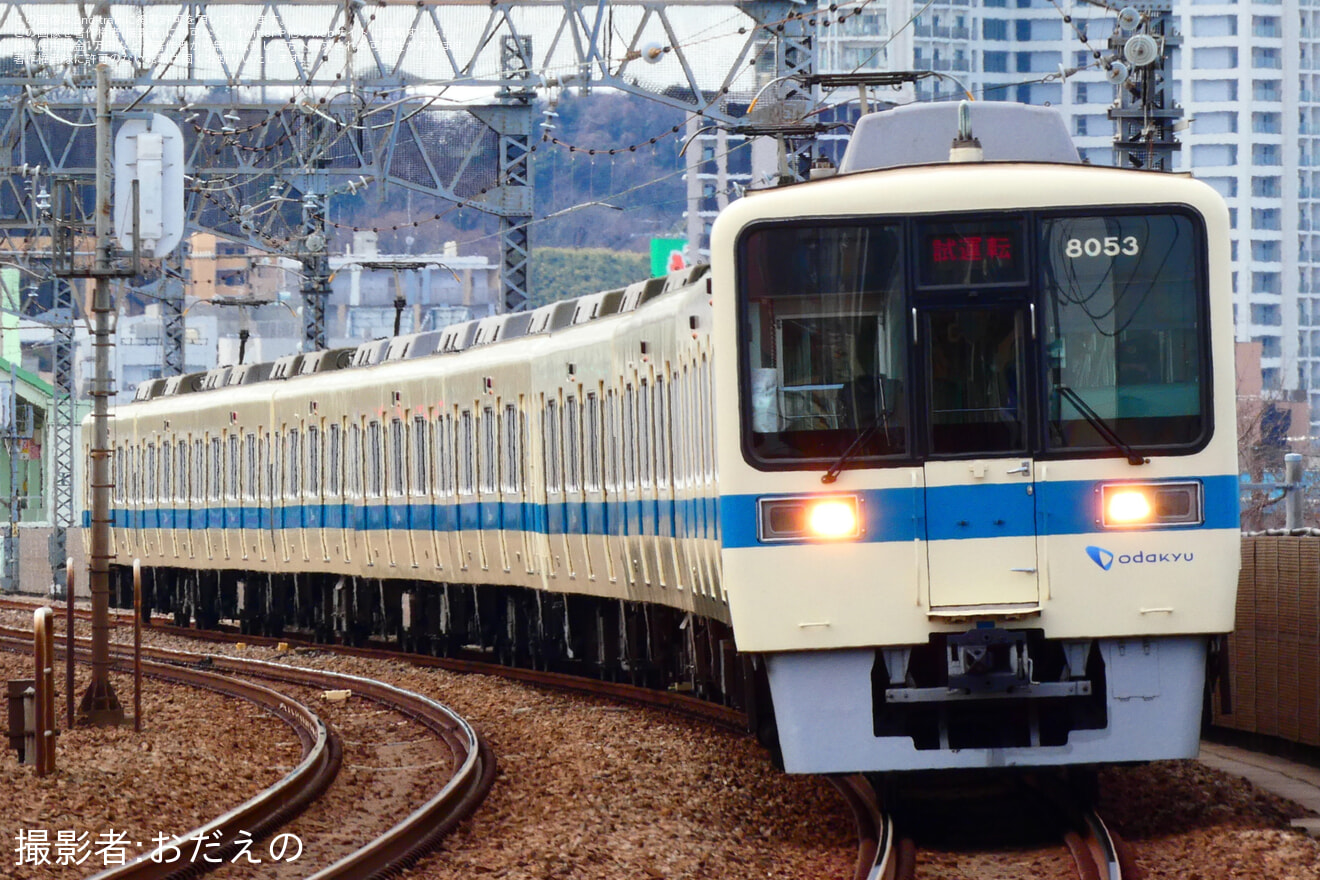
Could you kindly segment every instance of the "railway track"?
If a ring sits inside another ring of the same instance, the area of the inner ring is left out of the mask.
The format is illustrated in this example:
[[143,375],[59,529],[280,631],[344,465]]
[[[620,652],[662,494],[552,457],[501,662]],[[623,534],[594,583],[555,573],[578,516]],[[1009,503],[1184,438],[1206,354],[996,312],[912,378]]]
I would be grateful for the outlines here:
[[[241,807],[253,809],[235,817],[233,811],[180,837],[176,843],[231,828],[233,834],[225,840],[228,846],[239,831],[247,830],[253,839],[269,833],[308,807],[329,785],[342,762],[342,745],[319,718],[288,696],[238,678],[256,678],[320,690],[346,689],[402,715],[431,732],[448,751],[455,771],[442,788],[379,836],[313,875],[318,880],[346,880],[389,876],[414,864],[481,803],[495,778],[495,757],[470,724],[438,702],[391,685],[341,673],[304,669],[260,661],[143,647],[144,673],[180,684],[205,687],[274,707],[280,717],[294,716],[324,734],[333,765],[311,782],[289,789],[287,778]],[[195,876],[210,868],[205,862],[180,866],[152,861],[146,855],[133,863],[97,875],[97,880],[157,880]],[[0,647],[27,653],[31,648],[30,633],[0,627]],[[119,670],[130,668],[131,653],[119,645],[111,645],[112,658]],[[77,658],[87,662],[87,639],[78,639]],[[220,857],[220,851],[213,848],[211,856]],[[296,812],[287,808],[296,802]]]
[[[293,648],[334,651],[337,655],[405,663],[422,668],[435,668],[460,673],[492,675],[510,680],[564,692],[589,694],[619,701],[665,709],[687,717],[699,719],[733,730],[747,731],[746,715],[735,709],[677,692],[664,691],[543,670],[506,666],[476,657],[458,658],[440,657],[372,646],[329,645],[293,634],[276,637],[243,634],[231,629],[208,630],[176,625],[154,619],[145,629],[163,634],[199,641],[233,645],[241,644],[274,648],[283,644]],[[36,604],[12,599],[0,599],[0,609],[32,610]],[[121,627],[132,628],[133,612],[112,610],[111,614]],[[74,608],[78,620],[90,621],[90,609]],[[62,625],[63,615],[57,614],[57,623]]]
[[865,777],[850,777],[853,786],[866,783],[866,790],[846,796],[856,812],[870,807],[875,828],[886,822],[890,830],[877,838],[892,840],[893,855],[878,854],[868,874],[859,858],[856,880],[908,880],[922,875],[922,867],[960,876],[1065,876],[1085,880],[1137,880],[1142,876],[1129,847],[1108,826],[1091,804],[1089,795],[1050,775],[1014,777],[974,775],[953,780],[885,779],[881,788],[892,796],[892,816],[885,816]]
[[[161,634],[220,644],[276,647],[282,643],[296,649],[330,650],[339,655],[407,663],[424,668],[438,668],[456,672],[493,675],[554,690],[597,695],[616,700],[654,706],[731,729],[746,730],[746,718],[741,712],[682,694],[659,691],[546,671],[509,667],[476,659],[441,658],[374,647],[332,646],[288,636],[277,638],[182,627],[156,620],[149,629]],[[912,837],[902,833],[903,813],[901,806],[883,804],[866,777],[852,775],[828,778],[852,812],[857,829],[858,855],[853,875],[856,880],[907,880],[919,876],[918,848]],[[1129,851],[1106,827],[1101,818],[1069,802],[1056,804],[1052,814],[1073,816],[1073,822],[1060,833],[1060,848],[1066,848],[1080,880],[1131,880],[1138,875]],[[218,671],[250,662],[219,655],[184,654],[196,663],[205,655]],[[32,608],[31,604],[0,599],[0,607]],[[1066,799],[1067,795],[1051,788],[1040,796]],[[131,626],[132,613],[117,613],[121,624]],[[279,664],[266,664],[286,672],[302,671]],[[91,617],[85,609],[76,610],[78,619]],[[325,876],[370,876],[338,874]]]
[[[240,831],[258,840],[286,823],[313,803],[330,784],[340,769],[342,751],[339,737],[307,706],[259,684],[197,669],[150,661],[144,663],[144,675],[179,685],[198,688],[249,701],[286,722],[296,732],[302,744],[302,759],[296,768],[276,784],[219,817],[170,843],[174,846],[186,846],[188,838],[194,834],[221,843],[210,854],[218,858],[228,858],[238,851]],[[151,859],[148,853],[129,863],[97,874],[98,880],[161,880],[180,876],[180,867]],[[32,649],[31,636],[6,628],[0,632],[0,649],[27,654]],[[120,672],[132,672],[131,662],[118,657],[114,665]]]

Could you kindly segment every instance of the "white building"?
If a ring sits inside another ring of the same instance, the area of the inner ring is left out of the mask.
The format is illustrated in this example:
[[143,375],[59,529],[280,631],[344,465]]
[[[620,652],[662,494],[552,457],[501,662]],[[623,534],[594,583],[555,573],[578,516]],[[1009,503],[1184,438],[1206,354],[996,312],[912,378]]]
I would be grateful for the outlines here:
[[[1173,167],[1205,179],[1228,200],[1233,223],[1234,310],[1238,340],[1261,343],[1263,386],[1310,401],[1315,434],[1320,420],[1320,228],[1320,89],[1320,0],[1233,3],[1222,0],[1195,0],[1173,7],[1176,30],[1184,42],[1171,53],[1171,98],[1183,105],[1191,127],[1179,134],[1182,145]],[[1106,115],[1117,94],[1094,55],[1112,56],[1108,44],[1115,27],[1112,12],[1081,2],[1038,0],[937,0],[928,7],[906,0],[890,0],[871,36],[822,28],[818,56],[830,73],[856,69],[933,70],[944,77],[921,80],[916,91],[922,99],[958,97],[965,87],[978,99],[1018,101],[1060,107],[1086,161],[1112,165],[1114,124]],[[913,25],[893,36],[919,10]],[[864,9],[879,15],[875,2]]]

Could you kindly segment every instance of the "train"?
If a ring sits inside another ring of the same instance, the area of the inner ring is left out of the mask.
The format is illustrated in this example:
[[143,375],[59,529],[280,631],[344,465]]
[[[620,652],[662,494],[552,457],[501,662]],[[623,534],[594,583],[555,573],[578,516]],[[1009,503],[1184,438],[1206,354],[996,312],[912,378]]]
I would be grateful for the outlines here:
[[740,708],[789,773],[842,773],[1097,765],[1195,756],[1219,641],[1232,628],[1239,559],[1230,219],[1222,198],[1191,176],[1085,165],[1053,109],[981,101],[894,108],[862,117],[837,168],[817,168],[810,181],[749,193],[720,213],[710,233],[710,263],[580,298],[360,345],[150,381],[112,413],[111,599],[129,605],[133,560],[146,570],[146,606],[184,623],[355,642],[377,639],[428,654],[480,651],[499,660],[685,691]]

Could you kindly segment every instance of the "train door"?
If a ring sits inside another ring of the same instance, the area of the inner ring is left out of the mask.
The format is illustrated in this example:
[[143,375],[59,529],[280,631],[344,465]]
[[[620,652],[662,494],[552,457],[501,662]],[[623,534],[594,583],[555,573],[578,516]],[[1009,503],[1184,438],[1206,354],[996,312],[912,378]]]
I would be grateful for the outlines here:
[[365,514],[363,496],[364,479],[361,424],[355,422],[348,425],[346,429],[345,472],[344,533],[346,560],[351,561],[353,552],[359,550],[366,564],[370,564],[371,560],[365,544]]
[[187,538],[185,528],[187,508],[184,492],[186,485],[186,450],[185,441],[179,440],[172,441],[166,440],[163,447],[163,455],[174,460],[174,477],[172,485],[166,487],[168,492],[172,487],[173,496],[168,502],[170,509],[170,515],[167,521],[169,525],[171,558],[179,561],[182,556],[181,547],[186,548]]
[[454,540],[459,569],[466,572],[473,561],[471,533],[480,527],[475,496],[476,475],[475,450],[475,427],[471,410],[460,411],[456,424],[456,459],[457,497],[454,520]]
[[347,518],[347,507],[345,501],[344,452],[344,431],[341,423],[330,422],[326,427],[325,474],[325,525],[327,534],[326,561],[336,561],[342,564],[349,561],[349,538],[346,530]]
[[207,468],[206,488],[207,498],[206,547],[208,560],[213,560],[223,527],[223,519],[221,497],[222,449],[220,436],[208,436],[206,440],[207,460],[206,464]]
[[500,426],[503,528],[506,572],[511,570],[513,560],[508,555],[508,542],[513,541],[514,556],[522,562],[522,573],[530,574],[535,570],[529,550],[527,538],[531,522],[526,505],[525,453],[526,443],[526,421],[523,407],[524,399],[520,397],[518,404],[504,403]]
[[542,414],[543,487],[544,495],[542,501],[545,512],[545,569],[547,577],[558,578],[562,573],[566,578],[573,575],[572,561],[567,543],[566,506],[564,499],[563,460],[563,434],[558,401],[552,391],[544,400]]
[[[327,533],[325,487],[325,441],[323,427],[319,424],[308,425],[307,434],[307,504],[305,515],[309,530],[314,530],[314,534],[307,537],[309,546],[314,536],[322,563],[330,561]],[[310,562],[310,547],[305,546],[304,551]]]
[[[565,398],[563,416],[564,438],[565,514],[566,557],[570,568],[569,576],[576,579],[580,568],[583,575],[589,576],[590,571],[589,550],[586,527],[586,507],[584,491],[583,462],[582,411],[579,385],[578,394],[570,394]],[[580,562],[575,568],[573,549]]]
[[453,513],[454,490],[453,483],[454,467],[452,429],[452,418],[442,412],[437,412],[431,425],[433,459],[431,469],[431,499],[433,527],[430,531],[436,570],[444,570],[447,560],[452,558],[448,548],[453,525],[447,514]]
[[262,432],[258,429],[260,438],[259,459],[257,467],[261,482],[257,485],[254,503],[257,514],[257,547],[259,556],[262,562],[267,562],[268,556],[274,556],[274,504],[275,492],[274,487],[277,471],[275,462],[278,445],[272,442],[272,435],[270,431]]
[[643,561],[641,530],[642,509],[639,482],[639,463],[637,429],[637,393],[631,381],[625,384],[622,402],[622,416],[621,433],[623,480],[623,527],[624,535],[623,544],[627,579],[630,584],[636,586],[649,580]]
[[478,476],[478,487],[479,529],[477,536],[482,571],[489,571],[491,564],[488,553],[490,540],[493,535],[500,553],[500,564],[503,570],[509,570],[503,543],[499,489],[498,430],[495,406],[484,406],[481,411],[479,422],[480,443],[477,456]]
[[930,608],[937,613],[942,609],[1035,607],[1039,599],[1034,473],[1028,419],[1031,391],[1028,364],[1032,326],[1025,306],[1013,302],[962,308],[937,304],[912,311],[924,382],[924,419],[928,458],[925,467],[925,499]]
[[383,467],[383,429],[380,420],[371,420],[366,427],[364,449],[364,493],[363,504],[365,516],[362,533],[365,541],[366,563],[369,568],[375,566],[379,557],[379,542],[382,537],[376,533],[385,529],[385,509],[383,504],[384,486]]
[[583,433],[584,457],[583,490],[584,540],[588,548],[584,555],[587,576],[591,581],[597,578],[597,566],[603,562],[608,572],[609,549],[608,534],[606,527],[604,484],[604,459],[605,441],[601,394],[599,390],[586,393]]
[[[389,423],[389,528],[393,541],[399,541],[400,548],[407,550],[408,565],[417,569],[417,542],[413,540],[413,528],[422,528],[420,522],[413,522],[413,508],[417,508],[419,517],[421,513],[421,504],[412,505],[412,487],[417,485],[417,475],[409,471],[409,451],[408,424],[399,417]],[[389,565],[395,565],[403,553],[397,554],[392,545],[389,554]],[[413,445],[419,442],[417,438],[412,438]]]
[[239,516],[240,522],[240,535],[239,540],[242,559],[247,560],[250,546],[255,554],[260,543],[259,518],[259,510],[257,506],[260,497],[256,470],[253,460],[255,455],[256,439],[255,434],[247,433],[242,437],[242,460],[239,465],[241,505]]
[[192,441],[192,457],[190,487],[190,557],[195,558],[208,541],[207,534],[207,508],[205,442],[202,437],[194,437]]

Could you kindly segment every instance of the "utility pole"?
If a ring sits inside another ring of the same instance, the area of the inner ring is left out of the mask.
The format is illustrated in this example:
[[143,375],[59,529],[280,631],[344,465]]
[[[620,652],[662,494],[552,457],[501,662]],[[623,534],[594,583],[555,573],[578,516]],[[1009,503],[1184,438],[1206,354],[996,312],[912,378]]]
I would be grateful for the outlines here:
[[1157,0],[1138,13],[1130,7],[1119,14],[1118,26],[1108,45],[1118,57],[1107,63],[1108,78],[1117,88],[1118,98],[1108,115],[1118,125],[1114,143],[1116,167],[1172,171],[1174,152],[1180,148],[1174,128],[1185,112],[1173,101],[1172,90],[1173,80],[1169,66],[1171,50],[1182,43],[1181,36],[1175,32],[1170,0]]
[[504,310],[510,312],[526,309],[531,292],[529,282],[530,233],[529,228],[532,218],[532,176],[529,170],[531,122],[531,102],[534,92],[530,86],[532,49],[531,36],[522,37],[505,35],[501,38],[500,56],[501,76],[517,84],[502,89],[496,94],[501,106],[474,112],[497,131],[499,138],[499,183],[502,299]]
[[329,279],[328,239],[325,233],[326,195],[313,190],[319,183],[318,177],[310,171],[307,175],[308,187],[302,198],[302,282],[300,291],[303,298],[303,337],[302,350],[307,353],[326,349],[325,306],[330,292]]
[[7,504],[9,513],[8,523],[3,542],[4,561],[3,575],[0,579],[4,592],[11,593],[18,591],[20,584],[19,547],[19,527],[22,503],[19,493],[19,470],[18,457],[22,440],[31,438],[32,418],[29,411],[25,414],[17,391],[16,366],[10,362],[8,381],[4,394],[6,402],[4,446],[9,459],[9,496]]
[[90,491],[91,498],[90,547],[90,587],[92,602],[92,678],[79,706],[79,723],[101,726],[118,725],[124,723],[124,711],[109,679],[109,594],[110,530],[109,491],[112,483],[110,463],[109,400],[114,391],[110,375],[111,319],[114,310],[110,279],[115,272],[111,206],[111,124],[108,71],[105,63],[96,66],[96,162],[94,291],[91,310],[92,314],[94,362]]

